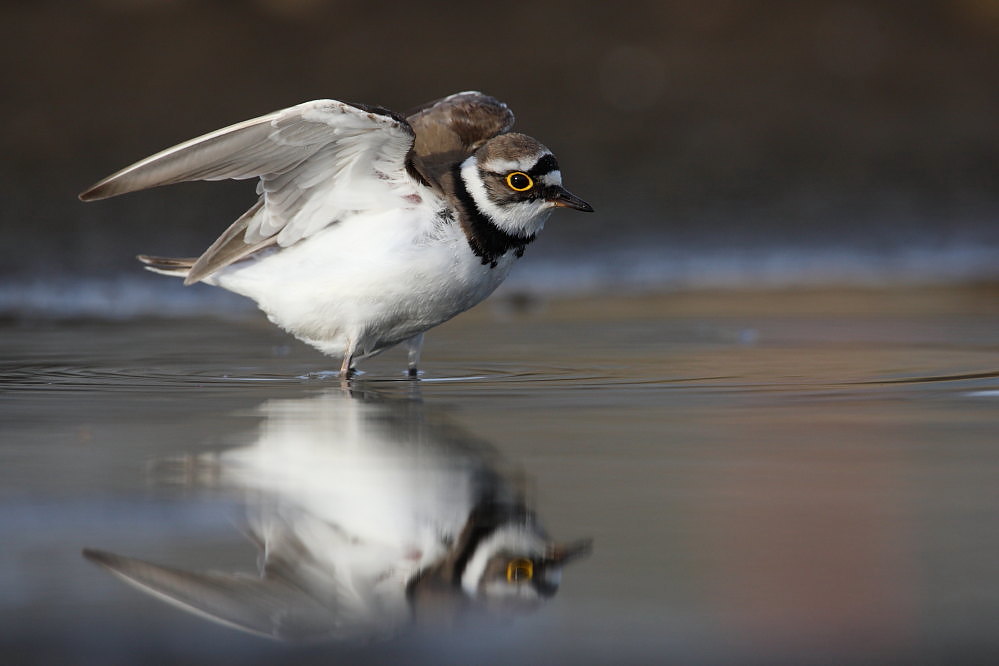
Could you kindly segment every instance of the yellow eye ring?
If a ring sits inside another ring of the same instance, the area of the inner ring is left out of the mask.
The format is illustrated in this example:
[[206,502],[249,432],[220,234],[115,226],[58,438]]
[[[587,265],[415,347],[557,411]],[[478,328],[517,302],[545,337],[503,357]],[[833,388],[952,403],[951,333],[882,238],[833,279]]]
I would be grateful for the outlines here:
[[525,580],[531,580],[533,577],[533,570],[534,566],[531,560],[523,558],[518,558],[510,561],[507,566],[506,573],[507,582],[515,582]]
[[517,171],[509,173],[506,177],[506,182],[509,187],[515,191],[522,192],[530,189],[534,186],[534,182],[530,176],[523,172]]

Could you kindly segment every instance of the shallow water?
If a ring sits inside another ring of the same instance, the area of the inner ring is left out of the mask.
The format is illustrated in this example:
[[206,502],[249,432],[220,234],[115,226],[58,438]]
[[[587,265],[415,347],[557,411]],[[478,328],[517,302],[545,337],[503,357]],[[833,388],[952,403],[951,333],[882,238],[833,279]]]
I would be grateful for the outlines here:
[[[238,661],[520,663],[976,663],[999,654],[994,626],[999,607],[999,300],[990,289],[889,291],[731,292],[540,302],[520,298],[480,307],[428,335],[421,381],[404,379],[400,351],[371,360],[348,388],[328,371],[337,366],[258,319],[7,322],[0,331],[0,645],[35,661],[114,662]],[[255,572],[258,552],[247,533],[282,507],[395,539],[408,506],[488,476],[505,492],[516,488],[556,542],[593,538],[591,553],[566,565],[558,592],[531,612],[499,617],[452,600],[425,621],[377,611],[307,645],[272,641],[216,624],[135,590],[80,555],[89,547],[188,571]],[[407,486],[410,466],[365,462],[365,476],[352,476],[326,457],[333,451],[368,457],[376,447],[418,457],[435,476]],[[225,461],[265,450],[275,456],[253,474],[234,474]],[[289,459],[301,462],[279,479],[271,473]]]

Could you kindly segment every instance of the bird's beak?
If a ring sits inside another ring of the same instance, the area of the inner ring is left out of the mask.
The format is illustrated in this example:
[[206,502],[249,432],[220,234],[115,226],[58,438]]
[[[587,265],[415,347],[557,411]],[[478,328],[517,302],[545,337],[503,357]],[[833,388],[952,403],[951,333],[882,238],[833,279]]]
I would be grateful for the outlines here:
[[567,544],[556,544],[550,548],[544,559],[549,563],[563,565],[575,559],[589,555],[592,549],[592,539],[582,539],[575,542]]
[[562,186],[557,186],[553,188],[554,191],[547,198],[554,206],[571,208],[577,210],[585,212],[592,212],[595,210],[588,203],[571,193]]

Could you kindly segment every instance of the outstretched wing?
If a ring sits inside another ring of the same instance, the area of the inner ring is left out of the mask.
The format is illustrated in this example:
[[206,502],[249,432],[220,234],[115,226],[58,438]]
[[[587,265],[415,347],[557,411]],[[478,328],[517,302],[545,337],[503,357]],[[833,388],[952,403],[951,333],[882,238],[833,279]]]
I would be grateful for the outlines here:
[[185,283],[195,282],[224,266],[274,243],[286,247],[332,224],[349,212],[407,206],[418,200],[423,189],[419,175],[408,169],[407,157],[414,143],[414,132],[406,120],[385,109],[348,104],[333,100],[315,100],[224,128],[153,155],[106,178],[79,195],[86,202],[153,187],[185,181],[259,178],[259,202],[237,221],[196,261]]
[[406,120],[415,132],[415,142],[411,158],[418,171],[431,183],[439,186],[441,176],[454,165],[461,162],[490,139],[511,129],[515,120],[513,113],[505,104],[494,98],[477,91],[465,91],[431,102],[410,112]]
[[84,549],[83,554],[87,559],[103,566],[126,582],[151,595],[198,616],[242,631],[284,640],[310,640],[339,637],[344,631],[343,622],[335,607],[328,606],[301,588],[287,581],[216,572],[194,573],[97,550]]

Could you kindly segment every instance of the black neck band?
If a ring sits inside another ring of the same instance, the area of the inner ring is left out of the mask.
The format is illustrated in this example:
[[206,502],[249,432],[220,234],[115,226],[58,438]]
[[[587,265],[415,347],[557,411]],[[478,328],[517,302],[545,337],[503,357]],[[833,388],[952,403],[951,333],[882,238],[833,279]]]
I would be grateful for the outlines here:
[[460,217],[470,247],[476,256],[481,257],[482,263],[495,267],[498,259],[510,250],[515,250],[518,257],[522,255],[525,246],[534,240],[535,235],[523,236],[512,235],[499,228],[486,214],[481,211],[468,191],[461,174],[461,164],[454,166],[453,178],[456,198],[460,207]]

